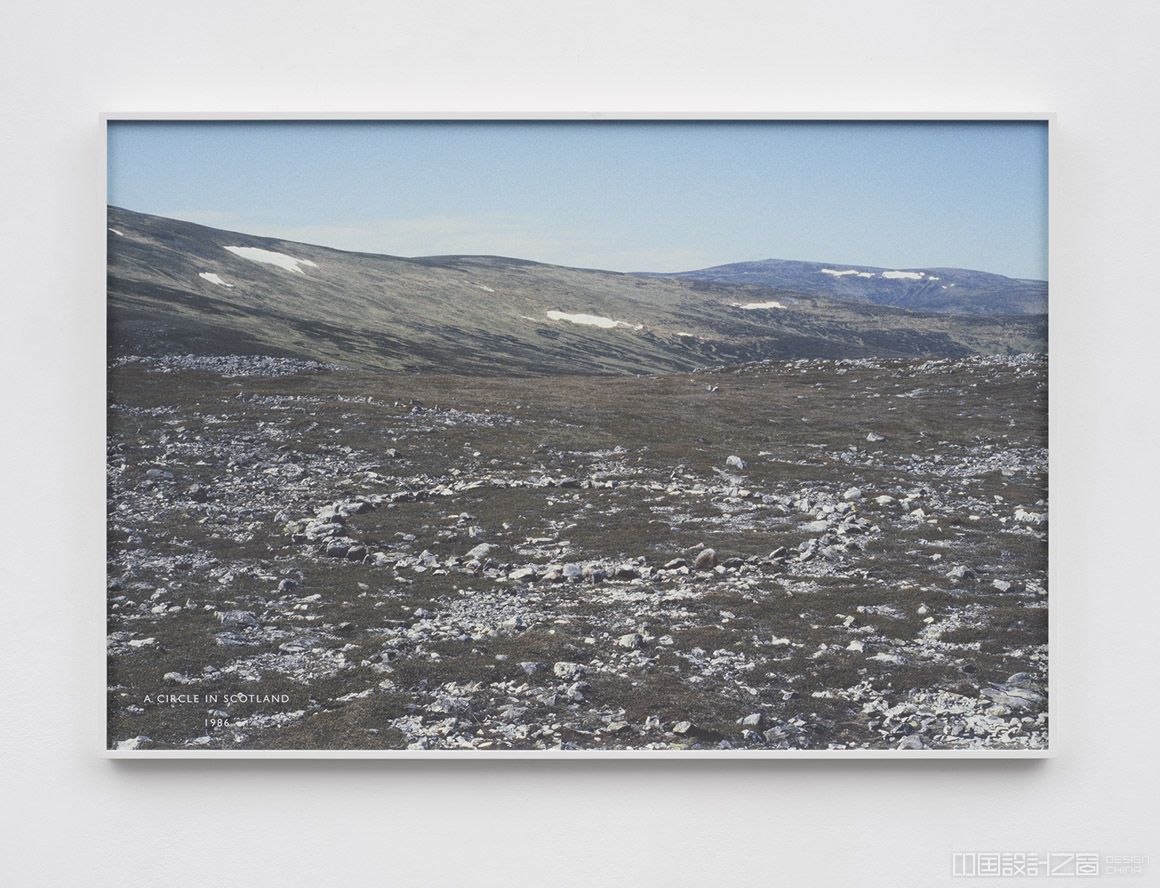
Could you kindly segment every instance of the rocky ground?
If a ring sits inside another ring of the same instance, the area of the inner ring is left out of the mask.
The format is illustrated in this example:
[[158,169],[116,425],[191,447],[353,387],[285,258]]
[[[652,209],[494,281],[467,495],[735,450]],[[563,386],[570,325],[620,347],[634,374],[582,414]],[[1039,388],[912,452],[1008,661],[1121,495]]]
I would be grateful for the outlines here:
[[509,378],[363,373],[288,359],[192,356],[122,360],[109,370],[108,739],[111,748],[712,749],[1035,749],[1047,745],[1046,366],[1042,357],[767,362],[668,376]]

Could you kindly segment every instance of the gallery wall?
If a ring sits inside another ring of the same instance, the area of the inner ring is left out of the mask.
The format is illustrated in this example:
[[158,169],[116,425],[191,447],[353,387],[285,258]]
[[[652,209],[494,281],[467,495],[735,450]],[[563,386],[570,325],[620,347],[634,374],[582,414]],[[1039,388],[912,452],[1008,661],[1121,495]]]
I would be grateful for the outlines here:
[[[3,590],[0,881],[13,885],[684,885],[752,884],[893,886],[951,884],[951,853],[979,851],[1154,854],[1157,816],[1155,530],[1157,179],[1154,164],[1160,84],[1153,45],[1160,13],[1146,3],[1023,2],[645,3],[441,2],[55,3],[7,8],[0,37],[0,254],[4,425],[0,581]],[[1052,465],[1052,702],[1056,755],[1047,761],[479,762],[113,762],[98,757],[103,681],[103,244],[98,115],[102,111],[790,111],[1056,111],[1051,277]]]

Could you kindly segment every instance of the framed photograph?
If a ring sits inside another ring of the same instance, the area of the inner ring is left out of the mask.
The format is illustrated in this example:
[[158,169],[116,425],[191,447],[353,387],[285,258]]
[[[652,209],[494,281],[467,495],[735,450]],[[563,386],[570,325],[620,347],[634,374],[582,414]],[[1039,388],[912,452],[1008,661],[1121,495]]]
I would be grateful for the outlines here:
[[237,756],[1036,757],[1048,754],[1048,324],[1049,115],[555,118],[107,115],[107,551],[104,754],[117,757]]

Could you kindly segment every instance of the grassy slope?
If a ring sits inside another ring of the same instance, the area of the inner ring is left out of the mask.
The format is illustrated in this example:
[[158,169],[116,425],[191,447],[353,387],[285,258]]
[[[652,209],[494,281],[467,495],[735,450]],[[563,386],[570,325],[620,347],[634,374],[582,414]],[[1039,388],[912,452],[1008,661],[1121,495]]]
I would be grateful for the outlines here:
[[[269,354],[311,358],[369,369],[404,370],[442,369],[477,374],[669,372],[766,357],[893,355],[954,355],[1042,350],[1046,326],[1041,318],[988,318],[925,314],[750,287],[575,269],[493,257],[439,257],[416,260],[356,253],[256,237],[110,208],[109,258],[108,271],[110,346],[114,354],[213,353]],[[237,257],[223,248],[232,245],[261,247],[316,263],[299,273]],[[626,325],[608,330],[548,320],[549,309],[609,316]],[[733,304],[778,298],[787,308],[749,311]],[[227,288],[198,277],[201,272],[214,273],[235,286]]]

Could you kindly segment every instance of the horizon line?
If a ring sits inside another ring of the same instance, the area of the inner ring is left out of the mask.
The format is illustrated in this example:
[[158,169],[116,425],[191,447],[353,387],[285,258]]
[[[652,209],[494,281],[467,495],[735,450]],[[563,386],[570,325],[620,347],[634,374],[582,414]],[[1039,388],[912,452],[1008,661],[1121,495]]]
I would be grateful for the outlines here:
[[848,267],[861,266],[861,270],[888,271],[966,271],[993,275],[1011,280],[1048,284],[1049,278],[1020,277],[963,265],[948,264],[904,265],[887,265],[829,260],[778,257],[770,256],[713,263],[677,271],[653,271],[643,270],[623,271],[591,265],[568,264],[499,253],[448,252],[408,255],[397,253],[353,249],[335,245],[215,226],[178,216],[138,210],[106,202],[106,208],[195,226],[209,230],[268,240],[273,240],[357,255],[366,255],[408,261],[463,258],[485,258],[510,260],[560,268],[637,276],[677,276],[699,271],[706,271],[740,265],[779,262]]

